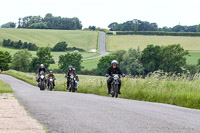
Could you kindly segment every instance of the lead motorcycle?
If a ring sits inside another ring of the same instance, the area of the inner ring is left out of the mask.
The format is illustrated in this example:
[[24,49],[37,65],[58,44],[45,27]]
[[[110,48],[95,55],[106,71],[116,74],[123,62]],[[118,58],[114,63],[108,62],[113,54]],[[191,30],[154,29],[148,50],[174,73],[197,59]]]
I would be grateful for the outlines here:
[[43,71],[40,72],[40,73],[38,86],[40,89],[41,90],[45,90],[46,84],[45,72]]
[[70,92],[75,92],[76,90],[75,85],[76,87],[76,78],[72,73],[69,78],[69,88],[68,88]]
[[111,84],[111,95],[112,97],[116,97],[117,99],[119,92],[119,82],[120,78],[119,74],[113,74],[112,76],[113,80]]

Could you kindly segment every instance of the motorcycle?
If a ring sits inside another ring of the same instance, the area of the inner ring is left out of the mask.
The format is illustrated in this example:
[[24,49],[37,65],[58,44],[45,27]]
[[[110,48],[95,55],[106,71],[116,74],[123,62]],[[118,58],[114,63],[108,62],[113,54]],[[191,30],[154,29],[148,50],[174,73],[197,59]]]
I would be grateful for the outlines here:
[[49,77],[49,82],[48,80],[49,84],[48,82],[49,88],[49,90],[52,91],[54,87],[53,85],[54,79],[53,77]]
[[40,90],[45,90],[46,84],[45,72],[41,71],[40,74],[38,86],[39,86]]
[[76,82],[76,79],[74,75],[72,74],[71,73],[69,80],[70,80],[69,85],[69,91],[71,92],[75,92],[76,90],[75,86]]
[[113,74],[112,76],[113,80],[111,84],[111,95],[112,97],[116,97],[117,99],[119,92],[119,84],[120,76],[117,74]]

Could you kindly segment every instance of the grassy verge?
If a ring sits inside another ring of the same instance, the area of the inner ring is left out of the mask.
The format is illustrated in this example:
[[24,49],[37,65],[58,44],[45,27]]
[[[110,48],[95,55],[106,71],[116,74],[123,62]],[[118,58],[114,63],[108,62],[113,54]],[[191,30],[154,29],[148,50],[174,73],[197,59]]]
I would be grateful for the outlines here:
[[[184,76],[170,76],[172,77],[162,76],[162,77],[158,74],[154,74],[145,79],[139,78],[141,77],[135,78],[126,78],[122,79],[122,95],[120,95],[120,98],[132,99],[137,100],[155,102],[164,103],[186,107],[191,108],[200,109],[200,86],[199,82],[200,78],[200,74],[193,77]],[[105,96],[107,91],[106,82],[106,78],[97,76],[84,76],[80,75],[80,80],[79,85],[78,92],[83,93],[87,93],[101,95]],[[56,74],[57,79],[55,91],[66,91],[66,80],[62,74]],[[23,74],[23,76],[22,77],[32,81],[28,81],[30,82],[34,82],[34,77],[33,74],[24,74],[20,72],[12,71],[8,71],[7,74],[16,73],[13,75],[19,74]],[[31,78],[28,79],[28,77],[33,77]]]
[[32,85],[36,85],[36,79],[35,81],[36,78],[32,75],[25,73],[11,70],[9,71],[4,71],[3,74],[6,74],[14,77],[21,80],[26,82]]
[[9,85],[0,80],[0,93],[13,93],[13,91]]

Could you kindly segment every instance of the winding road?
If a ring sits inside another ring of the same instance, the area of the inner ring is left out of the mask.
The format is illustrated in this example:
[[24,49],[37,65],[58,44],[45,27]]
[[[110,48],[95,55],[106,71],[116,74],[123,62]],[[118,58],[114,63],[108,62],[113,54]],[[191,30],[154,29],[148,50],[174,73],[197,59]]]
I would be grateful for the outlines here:
[[100,55],[98,56],[93,57],[84,59],[82,60],[89,60],[99,58],[108,54],[108,52],[106,52],[106,33],[105,32],[99,31],[100,35]]
[[107,97],[100,96],[88,94],[82,94],[78,93],[41,91],[36,87],[14,78],[10,76],[1,74],[0,79],[10,84],[14,91],[14,94],[36,119],[37,119],[52,133],[200,133],[200,110],[191,109],[165,104],[147,102]]

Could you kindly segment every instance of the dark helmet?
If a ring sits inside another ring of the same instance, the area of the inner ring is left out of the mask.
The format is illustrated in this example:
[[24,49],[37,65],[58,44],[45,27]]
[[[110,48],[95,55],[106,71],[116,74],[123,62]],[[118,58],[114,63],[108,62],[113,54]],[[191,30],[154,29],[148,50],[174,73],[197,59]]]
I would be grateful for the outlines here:
[[115,65],[113,64],[117,65],[119,63],[115,60],[114,59],[111,63],[111,65]]

